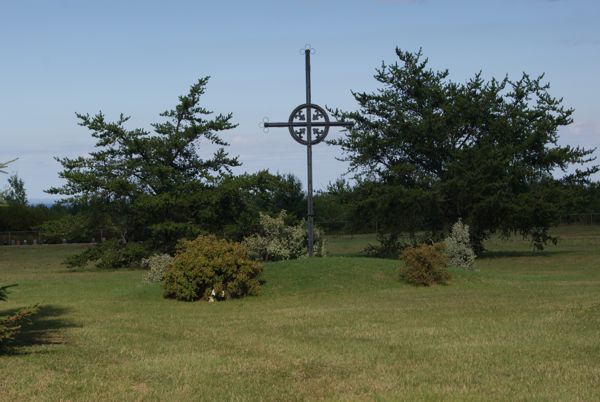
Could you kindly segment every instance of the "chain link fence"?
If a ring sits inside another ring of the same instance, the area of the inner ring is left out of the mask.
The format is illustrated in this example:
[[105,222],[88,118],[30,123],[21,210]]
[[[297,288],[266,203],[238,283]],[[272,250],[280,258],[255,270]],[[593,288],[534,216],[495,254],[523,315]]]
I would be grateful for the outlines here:
[[92,243],[107,241],[105,240],[116,238],[117,236],[111,229],[97,229],[90,232],[91,234],[72,237],[50,236],[45,236],[44,233],[38,230],[24,231],[0,231],[0,245],[5,246],[36,245],[47,244]]
[[[352,236],[356,234],[370,234],[377,233],[380,225],[376,222],[361,222],[360,224],[350,221],[315,221],[316,226],[323,230],[328,236]],[[600,225],[600,213],[592,212],[594,213],[575,213],[562,215],[559,220],[559,225]]]
[[578,224],[589,225],[600,224],[600,213],[577,213],[571,214],[563,215],[560,220],[560,225],[569,225]]
[[375,221],[370,221],[358,223],[351,221],[316,221],[315,222],[316,227],[324,231],[327,236],[352,236],[360,234],[368,234],[377,233],[379,229],[379,224]]
[[[57,236],[49,237],[45,236],[42,232],[37,230],[25,231],[0,231],[0,246],[37,245],[50,244],[88,243],[92,244],[105,241],[111,239],[118,238],[118,234],[114,230],[108,229],[97,229],[91,231],[86,235],[82,235],[69,238],[62,238]],[[358,224],[352,221],[315,221],[316,226],[321,229],[329,236],[352,236],[362,234],[370,234],[378,232],[379,226],[377,222],[373,221],[362,222]],[[581,213],[567,214],[562,216],[559,221],[560,225],[596,225],[600,224],[600,213]]]

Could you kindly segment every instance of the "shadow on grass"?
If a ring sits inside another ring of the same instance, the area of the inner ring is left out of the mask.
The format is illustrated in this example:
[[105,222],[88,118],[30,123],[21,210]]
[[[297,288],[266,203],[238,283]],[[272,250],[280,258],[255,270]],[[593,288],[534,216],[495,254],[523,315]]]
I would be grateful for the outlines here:
[[572,253],[571,251],[565,250],[556,250],[550,251],[546,250],[540,251],[517,251],[511,250],[513,251],[486,251],[481,255],[477,258],[484,259],[509,258],[514,257],[544,257],[548,258],[556,255],[560,255]]
[[[36,312],[25,319],[17,333],[11,341],[7,343],[5,350],[0,351],[0,354],[25,354],[30,353],[22,348],[38,345],[54,345],[63,344],[62,329],[77,327],[77,325],[71,321],[64,318],[65,315],[69,313],[70,309],[58,306],[50,305],[43,305],[38,307]],[[0,312],[1,316],[11,315],[19,311],[19,309]]]

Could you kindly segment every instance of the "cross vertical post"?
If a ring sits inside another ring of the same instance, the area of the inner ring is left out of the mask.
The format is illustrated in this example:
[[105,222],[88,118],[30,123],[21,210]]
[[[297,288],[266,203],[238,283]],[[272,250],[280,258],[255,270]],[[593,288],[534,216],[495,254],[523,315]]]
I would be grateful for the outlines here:
[[330,127],[340,127],[348,129],[353,126],[353,122],[330,122],[329,117],[325,109],[316,104],[312,104],[311,93],[311,70],[310,57],[312,49],[308,46],[304,51],[305,59],[306,93],[306,103],[297,106],[292,112],[287,122],[272,123],[264,122],[263,126],[265,129],[278,127],[288,129],[293,139],[299,143],[307,146],[307,250],[308,256],[314,256],[314,216],[313,193],[313,179],[312,146],[322,142],[328,134]]
[[312,257],[314,253],[314,216],[313,193],[312,160],[312,132],[311,89],[311,79],[310,75],[311,71],[310,60],[310,49],[305,49],[306,90],[306,100],[307,110],[306,117],[307,139],[307,204],[307,245],[309,257]]

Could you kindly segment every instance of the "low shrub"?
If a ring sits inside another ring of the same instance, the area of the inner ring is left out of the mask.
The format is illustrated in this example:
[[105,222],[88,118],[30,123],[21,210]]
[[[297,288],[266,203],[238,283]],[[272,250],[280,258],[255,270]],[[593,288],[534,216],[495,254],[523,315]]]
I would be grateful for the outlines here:
[[153,283],[162,282],[164,278],[165,274],[173,259],[174,258],[167,254],[156,254],[146,259],[142,259],[141,266],[150,269],[144,276],[144,281],[149,283]]
[[[274,261],[296,259],[306,255],[307,245],[307,234],[305,222],[302,221],[296,225],[290,225],[286,224],[287,212],[283,210],[274,217],[261,213],[260,216],[260,227],[259,232],[244,239],[243,244],[247,247],[252,258],[263,261]],[[325,256],[326,253],[323,232],[319,229],[315,228],[314,233],[314,256]]]
[[31,307],[23,308],[8,316],[4,317],[0,317],[0,351],[5,350],[21,329],[23,323],[27,322],[30,317],[35,314],[38,309],[38,306],[29,306]]
[[117,240],[111,240],[98,244],[90,248],[79,254],[71,256],[66,259],[65,264],[70,268],[80,268],[92,263],[96,268],[109,269],[136,267],[140,266],[141,260],[148,256],[149,252],[143,244],[132,242],[124,243]]
[[17,285],[6,285],[4,286],[0,286],[0,301],[6,301],[7,295],[7,289]]
[[385,258],[396,258],[407,245],[403,242],[399,240],[399,235],[396,233],[386,234],[379,231],[376,236],[379,244],[370,244],[361,252],[365,255],[370,257]]
[[[11,340],[12,341],[21,328],[23,323],[38,310],[38,306],[31,306],[26,308],[23,308],[7,316],[0,316],[0,351],[5,350],[8,346]],[[16,285],[0,286],[0,301],[6,301],[7,295],[7,289]]]
[[88,220],[81,214],[72,215],[70,214],[56,219],[48,220],[39,226],[40,235],[47,241],[50,243],[60,243],[66,240],[69,242],[81,242],[88,241],[92,236],[89,229],[90,225]]
[[450,265],[467,269],[473,269],[476,256],[471,245],[469,233],[469,226],[463,223],[460,218],[452,227],[450,235],[445,240],[446,250],[449,260]]
[[193,241],[182,240],[178,245],[177,252],[164,277],[163,285],[165,297],[186,301],[192,301],[202,299],[213,301],[259,294],[260,284],[257,278],[262,271],[262,265],[252,260],[249,255],[246,247],[239,243],[220,240],[213,236],[200,236]]
[[445,253],[445,245],[442,243],[435,243],[431,245],[424,244],[416,247],[405,248],[400,256],[406,265],[400,269],[400,275],[401,279],[408,283],[419,286],[430,286],[434,284],[446,284],[452,278],[447,269],[447,257]]

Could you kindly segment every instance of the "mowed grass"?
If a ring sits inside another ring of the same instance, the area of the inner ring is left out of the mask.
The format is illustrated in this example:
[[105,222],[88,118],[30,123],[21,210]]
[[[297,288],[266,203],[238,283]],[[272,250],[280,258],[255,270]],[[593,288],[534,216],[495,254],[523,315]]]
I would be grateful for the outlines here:
[[[532,253],[530,244],[518,238],[489,242],[490,254],[477,261],[478,272],[455,271],[451,285],[417,289],[397,281],[399,261],[340,256],[267,264],[261,296],[213,304],[203,302],[185,303],[162,299],[160,286],[141,283],[142,270],[69,272],[60,263],[65,256],[78,251],[78,246],[0,247],[0,283],[19,282],[19,286],[12,289],[8,303],[0,304],[0,312],[37,302],[43,307],[20,339],[14,354],[0,356],[0,400],[75,400],[79,401],[120,400],[267,400],[278,401],[301,400],[600,400],[600,227],[560,227],[561,242],[542,253]],[[330,239],[329,248],[334,254],[354,254],[373,237],[359,237]]]

